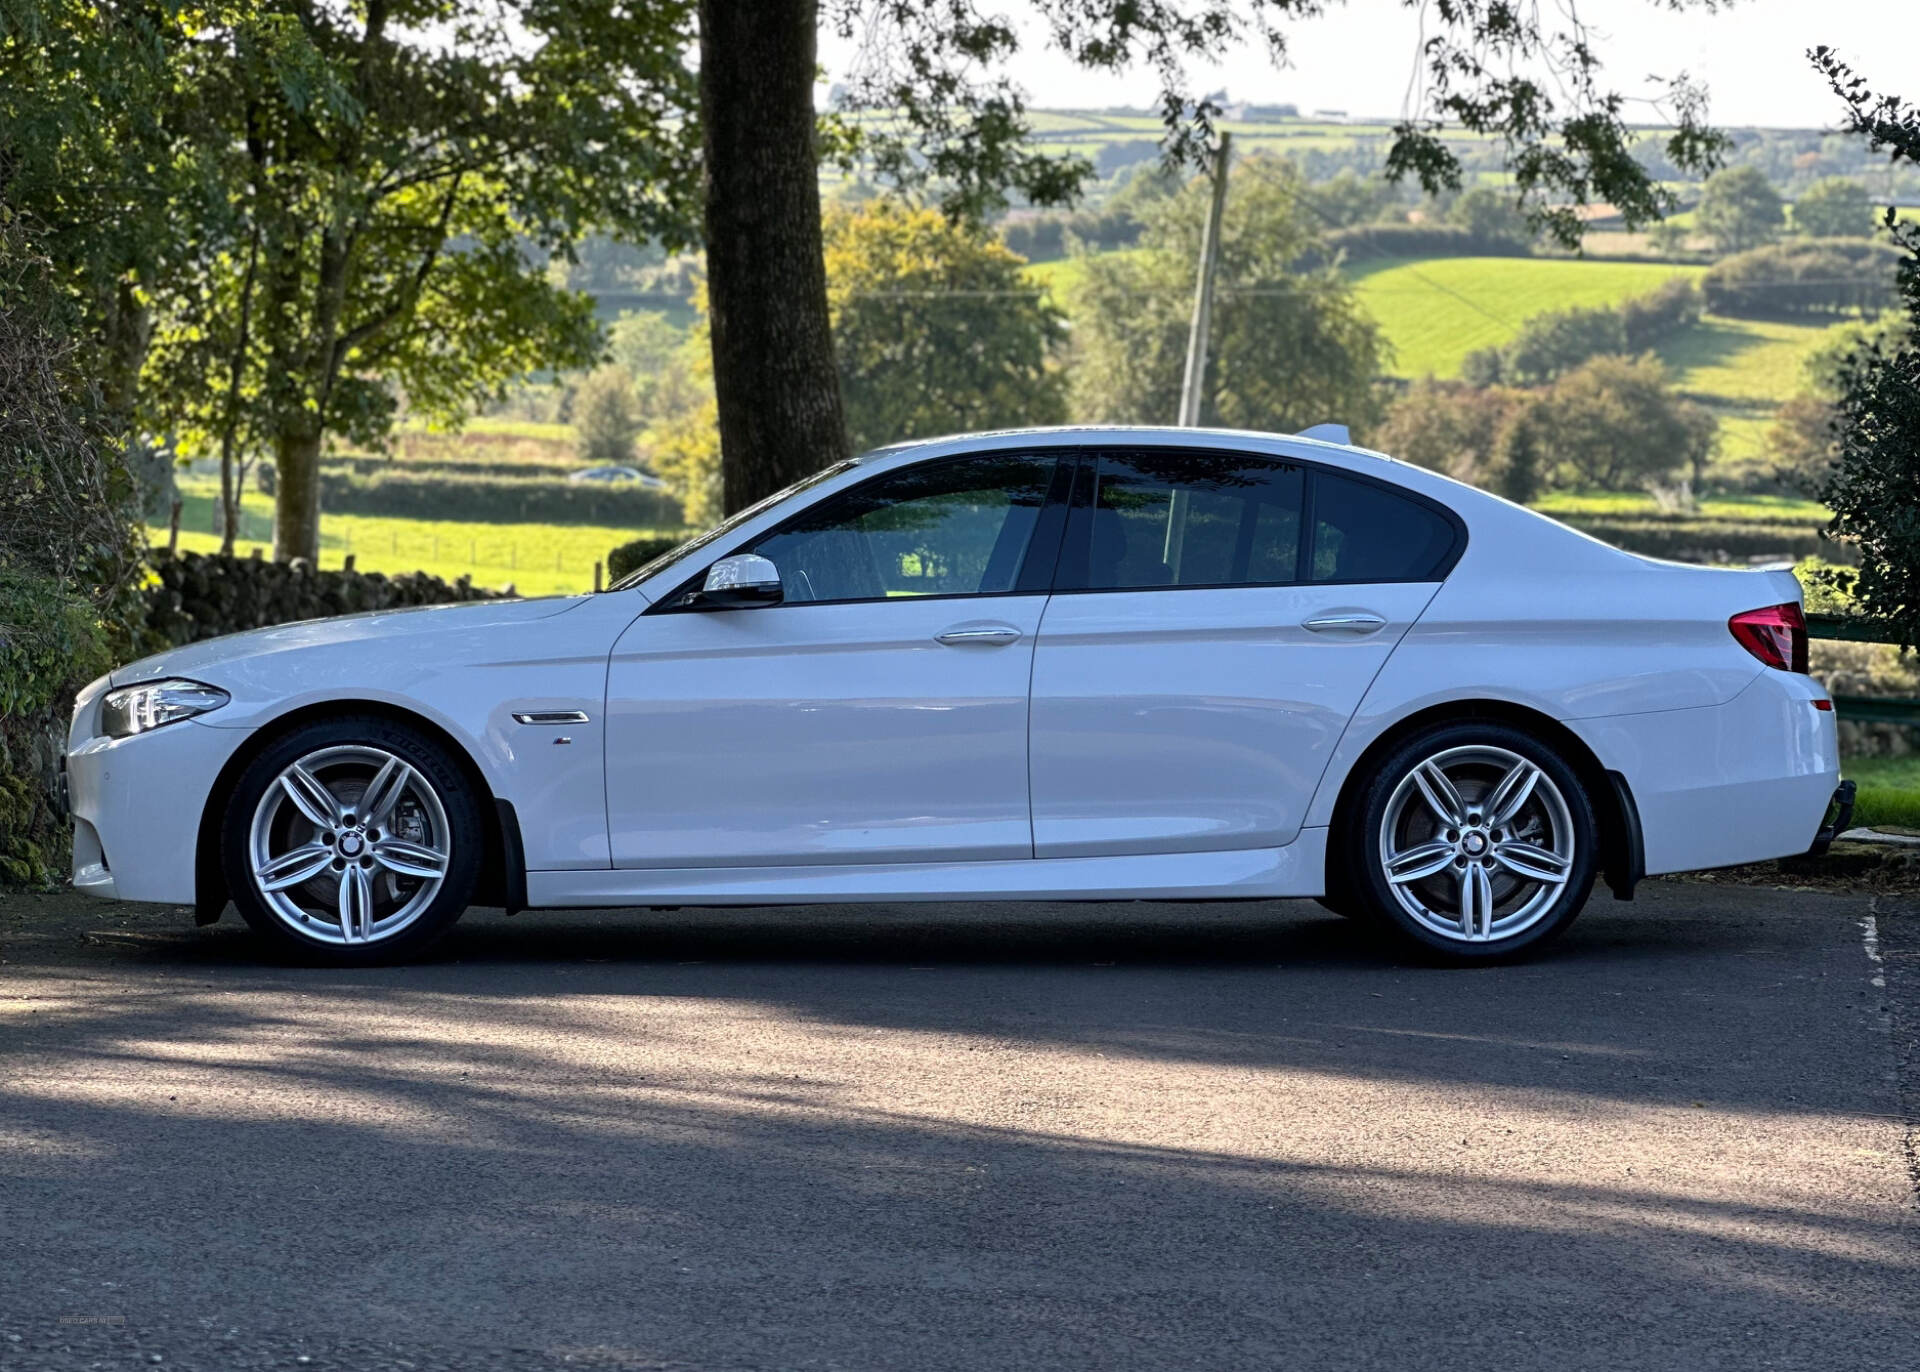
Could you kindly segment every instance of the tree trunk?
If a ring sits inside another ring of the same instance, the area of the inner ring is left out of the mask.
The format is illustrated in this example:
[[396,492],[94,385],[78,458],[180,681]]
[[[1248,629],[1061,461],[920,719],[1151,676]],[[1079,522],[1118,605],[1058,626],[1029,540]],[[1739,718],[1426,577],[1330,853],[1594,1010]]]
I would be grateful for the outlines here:
[[222,428],[220,462],[221,478],[221,508],[223,520],[221,554],[232,555],[239,525],[244,484],[244,466],[236,467],[236,443],[239,420],[240,396],[250,341],[252,303],[261,236],[259,227],[256,223],[250,233],[248,257],[242,281],[240,312],[236,338],[230,358],[228,391]]
[[302,557],[317,567],[319,547],[319,459],[321,439],[318,431],[299,430],[280,433],[276,439],[276,504],[274,530],[274,560],[283,562]]
[[831,336],[823,258],[813,93],[816,72],[817,0],[701,0],[699,81],[707,180],[705,215],[707,274],[725,506],[728,513],[743,508],[845,456],[847,441]]

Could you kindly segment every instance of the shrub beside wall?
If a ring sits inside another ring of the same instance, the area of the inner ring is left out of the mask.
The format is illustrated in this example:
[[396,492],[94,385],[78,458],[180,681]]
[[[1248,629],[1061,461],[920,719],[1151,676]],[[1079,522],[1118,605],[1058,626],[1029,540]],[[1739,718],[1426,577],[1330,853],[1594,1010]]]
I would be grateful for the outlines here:
[[58,769],[74,692],[107,669],[111,660],[106,636],[91,605],[67,594],[53,581],[0,569],[0,884],[41,885],[65,873],[68,862],[69,827],[57,804]]
[[687,538],[676,536],[650,536],[635,539],[612,549],[607,558],[609,581],[616,582],[639,567],[685,542]]

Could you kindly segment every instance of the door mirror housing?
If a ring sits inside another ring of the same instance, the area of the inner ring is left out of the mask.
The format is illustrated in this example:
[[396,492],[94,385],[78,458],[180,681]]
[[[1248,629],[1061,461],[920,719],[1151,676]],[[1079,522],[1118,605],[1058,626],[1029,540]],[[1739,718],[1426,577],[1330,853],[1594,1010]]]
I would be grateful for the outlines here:
[[785,598],[779,569],[770,559],[754,554],[737,554],[717,560],[708,570],[693,608],[707,609],[738,609],[778,604]]

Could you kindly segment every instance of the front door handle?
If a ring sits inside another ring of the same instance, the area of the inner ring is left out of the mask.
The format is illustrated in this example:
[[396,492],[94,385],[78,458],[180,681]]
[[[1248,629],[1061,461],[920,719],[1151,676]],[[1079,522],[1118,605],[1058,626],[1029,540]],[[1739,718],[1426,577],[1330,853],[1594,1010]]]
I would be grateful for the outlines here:
[[1315,633],[1349,633],[1359,635],[1371,634],[1384,627],[1387,622],[1384,617],[1368,612],[1336,612],[1313,617],[1302,621],[1302,627]]
[[1022,636],[1021,630],[1009,625],[987,624],[956,627],[936,634],[936,641],[949,646],[987,646],[1007,644],[1019,640]]

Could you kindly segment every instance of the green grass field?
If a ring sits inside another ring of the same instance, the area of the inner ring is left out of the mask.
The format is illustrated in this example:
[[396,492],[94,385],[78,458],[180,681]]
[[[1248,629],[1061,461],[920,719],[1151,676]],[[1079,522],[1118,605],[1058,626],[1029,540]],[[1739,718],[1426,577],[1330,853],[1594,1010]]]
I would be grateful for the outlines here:
[[1854,820],[1857,825],[1873,826],[1888,825],[1920,829],[1920,757],[1909,756],[1900,758],[1847,758],[1842,760],[1842,775],[1859,783]]
[[1671,277],[1699,275],[1700,268],[1675,264],[1586,261],[1574,259],[1464,257],[1410,261],[1402,258],[1348,263],[1362,303],[1379,322],[1394,350],[1393,373],[1410,378],[1456,376],[1467,353],[1511,340],[1528,317],[1551,310],[1612,305],[1631,296],[1647,293]]
[[[1676,264],[1570,259],[1455,258],[1349,265],[1363,303],[1380,323],[1394,350],[1392,370],[1401,377],[1454,377],[1468,352],[1507,342],[1528,316],[1545,311],[1609,305],[1651,290],[1672,276],[1699,276],[1703,268]],[[1712,409],[1720,422],[1720,460],[1735,464],[1763,459],[1775,409],[1804,386],[1804,359],[1842,324],[1776,322],[1711,316],[1664,343],[1657,351],[1681,391]]]
[[[451,521],[426,521],[353,515],[325,515],[322,522],[321,568],[338,568],[351,552],[360,571],[393,574],[420,570],[450,580],[466,574],[478,585],[497,588],[511,585],[527,596],[592,590],[595,562],[604,562],[610,549],[635,537],[666,531],[544,524],[498,524]],[[218,488],[211,483],[183,481],[181,551],[208,553],[218,551],[219,539],[212,531]],[[272,501],[258,492],[249,492],[244,501],[238,550],[244,557],[257,547],[271,554]],[[155,546],[165,546],[167,530],[150,526],[147,536]]]

